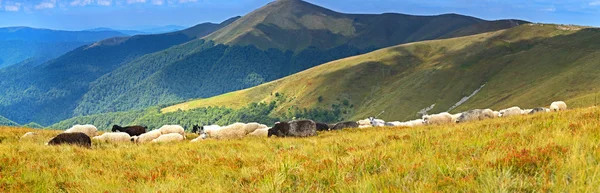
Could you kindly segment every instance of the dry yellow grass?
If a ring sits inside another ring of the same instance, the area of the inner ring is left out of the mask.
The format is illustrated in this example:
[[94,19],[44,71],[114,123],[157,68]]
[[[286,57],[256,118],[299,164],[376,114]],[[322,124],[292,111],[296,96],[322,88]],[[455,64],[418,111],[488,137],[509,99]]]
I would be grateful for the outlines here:
[[94,144],[91,149],[68,146],[51,147],[42,145],[59,131],[42,131],[42,139],[29,142],[20,142],[18,137],[31,129],[0,127],[0,192],[195,192],[447,192],[527,192],[540,191],[563,192],[593,192],[600,189],[600,108],[587,108],[561,112],[492,120],[464,124],[410,128],[393,127],[349,130],[321,133],[316,137],[299,139],[285,138],[249,138],[241,140],[221,141],[209,140],[194,144],[185,142],[168,144]]

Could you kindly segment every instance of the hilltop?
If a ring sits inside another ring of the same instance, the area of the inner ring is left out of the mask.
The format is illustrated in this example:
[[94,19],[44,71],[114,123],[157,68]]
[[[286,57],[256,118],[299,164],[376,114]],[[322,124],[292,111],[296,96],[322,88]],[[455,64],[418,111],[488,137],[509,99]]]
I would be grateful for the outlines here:
[[[280,95],[285,95],[289,100],[281,104],[276,111],[284,114],[291,108],[328,108],[342,104],[351,107],[344,117],[351,120],[356,120],[376,115],[385,110],[380,118],[387,120],[406,120],[420,116],[416,113],[435,104],[429,113],[444,112],[460,112],[475,108],[487,108],[500,109],[516,105],[526,108],[548,106],[552,100],[565,100],[574,107],[593,105],[600,79],[595,75],[600,70],[598,54],[600,33],[599,29],[569,26],[538,24],[529,24],[505,30],[458,38],[410,43],[379,50],[366,54],[347,58],[327,63],[278,80],[263,84],[259,86],[214,97],[192,101],[175,105],[162,109],[163,113],[209,106],[220,106],[238,108],[253,102],[266,102],[273,101]],[[462,98],[474,95],[457,107],[452,109]]]

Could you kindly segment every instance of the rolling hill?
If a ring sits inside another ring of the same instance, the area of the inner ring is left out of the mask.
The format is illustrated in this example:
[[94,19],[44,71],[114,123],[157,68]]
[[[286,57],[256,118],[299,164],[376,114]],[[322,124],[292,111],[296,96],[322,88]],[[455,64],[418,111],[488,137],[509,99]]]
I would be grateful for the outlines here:
[[[109,112],[143,109],[149,106],[172,103],[193,98],[213,96],[236,90],[243,89],[293,74],[317,65],[334,60],[364,53],[393,44],[428,39],[445,38],[463,35],[469,35],[517,26],[526,22],[515,20],[485,21],[471,17],[452,14],[436,16],[413,16],[398,14],[345,14],[332,11],[303,1],[293,0],[284,0],[271,3],[245,16],[225,27],[199,40],[192,41],[166,50],[141,57],[100,78],[92,84],[90,91],[85,94],[75,111],[74,115],[86,115]],[[355,32],[346,34],[340,26],[334,25],[347,20],[351,20],[347,27],[352,28]],[[244,38],[248,35],[240,32],[253,32],[260,29],[260,38]],[[235,41],[223,40],[229,37],[236,37]],[[284,24],[295,25],[285,27]]]
[[64,54],[69,51],[81,46],[87,44],[111,37],[128,36],[125,34],[112,31],[100,31],[96,32],[82,31],[67,31],[43,29],[39,29],[24,27],[11,27],[7,28],[0,28],[0,68],[6,67],[11,65],[16,64],[28,59],[36,60],[39,64]]
[[0,114],[20,123],[37,122],[43,124],[49,124],[72,116],[72,111],[76,106],[82,96],[87,92],[90,83],[99,77],[143,55],[155,52],[202,37],[236,20],[237,16],[220,24],[204,23],[181,31],[163,34],[143,35],[128,37],[119,37],[111,38],[94,43],[90,45],[82,46],[44,64],[32,67],[29,63],[0,70],[0,76],[5,77],[0,83]]
[[[353,107],[346,113],[345,118],[355,120],[369,116],[373,116],[385,111],[380,117],[387,120],[406,120],[417,117],[420,110],[433,106],[429,113],[449,111],[458,112],[474,108],[488,108],[499,109],[516,105],[529,108],[548,105],[555,100],[565,100],[573,107],[578,107],[594,105],[600,81],[597,75],[600,71],[600,29],[571,26],[536,24],[529,24],[505,30],[464,37],[404,44],[379,50],[366,54],[347,58],[324,64],[290,76],[255,87],[206,99],[201,99],[179,104],[162,109],[163,113],[209,106],[220,106],[238,108],[253,102],[269,102],[284,94],[288,99],[275,110],[279,113],[284,113],[291,108],[330,108],[334,105],[344,104]],[[462,98],[471,96],[463,103],[453,108]]]
[[0,116],[0,126],[18,126],[18,124],[4,117]]

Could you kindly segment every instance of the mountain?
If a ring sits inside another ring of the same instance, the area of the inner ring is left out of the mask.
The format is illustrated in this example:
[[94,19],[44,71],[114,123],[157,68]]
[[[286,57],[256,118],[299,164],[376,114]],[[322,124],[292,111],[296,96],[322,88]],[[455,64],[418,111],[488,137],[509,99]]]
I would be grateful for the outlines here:
[[[75,111],[75,115],[87,115],[106,112],[125,111],[133,109],[140,109],[159,104],[166,104],[198,97],[209,97],[232,91],[246,88],[293,74],[323,63],[368,52],[392,44],[427,39],[454,37],[455,34],[468,35],[516,26],[526,22],[516,20],[486,21],[467,16],[453,15],[427,16],[411,16],[399,14],[360,15],[356,14],[342,14],[301,1],[284,0],[271,3],[241,18],[204,38],[139,58],[94,81],[89,92],[85,94]],[[348,20],[353,21],[347,25],[355,31],[347,34],[337,24]],[[282,31],[274,24],[297,24]],[[244,38],[249,37],[247,32],[259,33],[263,35],[258,38]],[[222,41],[232,36],[236,41]],[[266,32],[266,26],[276,30]],[[296,43],[310,43],[300,45]],[[298,18],[310,18],[305,20]]]
[[129,37],[119,37],[111,38],[94,43],[90,45],[82,46],[44,64],[34,67],[29,64],[25,64],[0,70],[0,76],[4,77],[0,82],[0,114],[20,123],[26,123],[34,121],[43,124],[48,124],[72,116],[72,110],[76,107],[77,103],[90,87],[89,83],[124,64],[146,54],[155,52],[202,37],[232,22],[238,18],[233,18],[220,24],[204,23],[178,32],[150,35],[141,35]]
[[391,121],[412,119],[418,117],[418,112],[431,106],[429,113],[450,111],[454,113],[476,108],[486,108],[499,109],[515,106],[530,108],[549,105],[552,101],[565,100],[572,107],[585,107],[597,104],[598,90],[600,86],[600,79],[597,75],[600,70],[600,29],[571,26],[540,24],[529,24],[505,30],[458,38],[404,44],[375,51],[367,54],[346,58],[321,65],[284,78],[255,87],[206,99],[201,99],[175,105],[162,109],[163,113],[194,109],[208,106],[240,108],[253,102],[265,102],[274,101],[284,95],[285,100],[275,111],[280,114],[295,108],[313,109],[317,108],[330,109],[339,106],[348,106],[345,119],[354,120],[377,115],[384,111],[380,118]]
[[0,116],[0,126],[18,126],[18,124],[4,117]]
[[186,29],[186,27],[174,25],[166,25],[168,26],[163,26],[150,28],[139,30],[149,33],[165,33],[179,31],[185,29]]
[[59,56],[80,46],[111,37],[122,36],[128,36],[125,34],[112,31],[100,31],[96,32],[78,31],[66,31],[43,29],[39,29],[24,27],[10,27],[8,28],[0,28],[0,68],[15,64],[23,61],[27,59],[33,59],[42,63],[48,60]]
[[299,50],[309,47],[314,47],[322,49],[327,49],[345,45],[361,49],[372,48],[381,48],[411,42],[468,35],[504,29],[525,23],[524,21],[514,20],[504,20],[492,22],[470,17],[454,14],[450,14],[435,16],[417,16],[391,13],[381,14],[343,14],[299,0],[278,0],[252,12],[228,26],[206,37],[206,39],[221,43],[233,45],[254,45],[262,49],[274,48],[282,50]]
[[85,30],[86,31],[91,31],[95,32],[108,31],[113,31],[129,35],[130,36],[139,35],[150,34],[152,33],[146,32],[135,30],[118,30],[110,28],[102,27],[98,27],[100,28],[96,28]]

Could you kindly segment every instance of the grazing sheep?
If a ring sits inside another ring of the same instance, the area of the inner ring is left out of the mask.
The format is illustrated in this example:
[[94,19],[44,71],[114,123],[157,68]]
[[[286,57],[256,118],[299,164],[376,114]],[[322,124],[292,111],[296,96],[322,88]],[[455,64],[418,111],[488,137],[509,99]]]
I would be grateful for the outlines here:
[[533,109],[523,109],[521,113],[523,115],[529,114],[532,110],[533,112]]
[[368,117],[367,119],[361,120],[360,119],[357,123],[359,124],[359,127],[367,126],[370,127],[372,126],[371,121]]
[[500,112],[498,111],[493,111],[493,117],[495,118],[499,118],[500,116]]
[[157,138],[152,140],[151,143],[166,143],[168,142],[183,141],[185,137],[178,133],[170,133],[161,135]]
[[515,106],[507,109],[501,110],[498,112],[500,113],[500,117],[508,117],[512,116],[521,115],[522,113],[522,112],[521,108]]
[[357,122],[350,121],[348,122],[342,122],[335,124],[333,128],[330,129],[332,130],[340,130],[350,128],[359,128],[359,126]]
[[200,135],[199,138],[206,139],[204,138],[227,139],[240,139],[253,132],[259,129],[264,129],[268,127],[265,125],[260,124],[256,123],[250,123],[246,124],[242,123],[234,123],[234,124],[224,127],[221,128],[217,130],[202,130]]
[[413,120],[406,122],[405,123],[406,126],[411,127],[423,126],[424,124],[424,120],[422,119],[415,119],[417,120]]
[[182,126],[178,125],[165,125],[160,128],[159,129],[162,135],[173,133],[177,133],[184,137],[185,140],[185,130]]
[[271,128],[260,128],[249,134],[248,134],[249,136],[264,137],[268,137],[268,130]]
[[122,127],[117,125],[113,125],[112,130],[112,132],[124,132],[131,136],[138,136],[144,133],[146,133],[147,127],[145,126],[132,126]]
[[316,123],[311,120],[302,120],[298,121],[294,120],[289,122],[279,122],[275,124],[275,126],[268,131],[268,138],[274,135],[278,137],[304,137],[315,136],[317,135],[316,128]]
[[532,111],[527,114],[533,114],[545,112],[550,112],[550,109],[542,107],[539,107],[532,109]]
[[25,133],[22,137],[21,135],[20,140],[30,140],[38,137],[38,134],[35,132],[29,132]]
[[561,101],[556,101],[552,103],[551,102],[550,109],[551,111],[555,111],[554,112],[567,110],[567,104],[565,102]]
[[381,119],[377,119],[373,117],[369,117],[368,119],[370,120],[370,124],[375,127],[381,127],[386,126],[385,123],[385,121]]
[[489,109],[483,109],[485,110],[479,109],[474,109],[462,113],[462,115],[458,118],[456,122],[458,123],[462,123],[472,121],[478,121],[488,119],[496,117],[495,116],[493,111]]
[[221,126],[217,125],[213,125],[205,126],[200,127],[199,125],[194,125],[192,130],[192,134],[193,133],[201,134],[204,129],[204,131],[213,130],[217,130],[221,129]]
[[104,142],[120,143],[118,142],[130,142],[131,137],[128,133],[122,132],[115,132],[113,133],[105,133],[99,136],[94,137],[91,139]]
[[326,131],[330,130],[331,126],[330,128],[329,125],[324,123],[316,122],[317,131]]
[[88,135],[88,137],[92,137],[96,136],[97,129],[95,126],[91,125],[87,124],[89,125],[75,125],[68,129],[63,132],[64,133],[74,133],[79,132]]
[[91,148],[91,140],[89,136],[87,134],[79,132],[73,132],[69,133],[62,133],[56,136],[47,143],[46,145],[59,145],[63,144],[78,145],[84,147]]
[[425,115],[423,116],[423,120],[424,124],[429,125],[438,125],[452,123],[452,115],[446,112],[443,113],[431,115]]
[[153,130],[140,135],[131,137],[131,141],[137,143],[146,143],[151,141],[161,136],[161,131],[157,129],[158,130]]
[[395,121],[391,122],[387,122],[385,123],[391,126],[402,126],[403,123],[399,121]]
[[450,122],[455,123],[456,123],[458,119],[463,113],[456,113],[458,114],[453,114],[451,115],[452,119],[452,121]]

